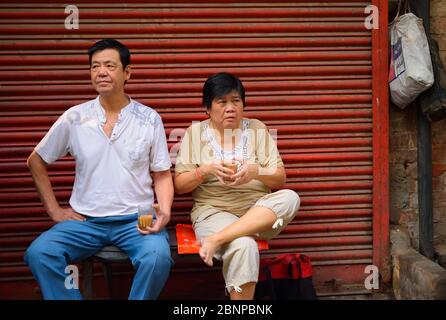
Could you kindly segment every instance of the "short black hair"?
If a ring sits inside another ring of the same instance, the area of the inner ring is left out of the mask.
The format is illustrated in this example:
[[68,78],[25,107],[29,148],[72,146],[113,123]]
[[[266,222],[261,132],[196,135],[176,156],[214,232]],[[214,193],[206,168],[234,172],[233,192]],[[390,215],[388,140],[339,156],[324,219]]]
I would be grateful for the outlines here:
[[245,105],[245,89],[240,79],[233,75],[229,73],[224,72],[220,72],[209,77],[204,84],[203,89],[202,103],[208,111],[212,105],[212,101],[216,98],[221,97],[235,90],[240,96],[242,100],[244,107]]
[[130,52],[128,48],[124,45],[118,41],[114,39],[104,39],[99,41],[94,44],[88,49],[89,61],[89,62],[91,66],[92,57],[95,52],[107,49],[114,49],[118,51],[120,56],[120,60],[123,66],[123,70],[127,69],[126,68],[130,63]]

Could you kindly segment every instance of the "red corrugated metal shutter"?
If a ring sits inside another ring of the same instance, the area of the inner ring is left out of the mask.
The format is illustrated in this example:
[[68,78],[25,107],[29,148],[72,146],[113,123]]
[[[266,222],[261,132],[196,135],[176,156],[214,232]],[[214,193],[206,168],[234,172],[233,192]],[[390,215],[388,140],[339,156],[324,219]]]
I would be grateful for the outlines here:
[[[314,278],[320,293],[334,291],[345,293],[352,288],[363,288],[365,266],[373,263],[387,267],[388,216],[387,181],[387,104],[385,87],[386,49],[386,17],[380,16],[382,30],[366,30],[364,8],[371,2],[353,1],[283,1],[279,2],[228,1],[159,1],[155,4],[138,1],[124,4],[118,1],[73,1],[80,11],[80,29],[65,30],[65,3],[49,4],[38,1],[26,1],[34,4],[0,4],[0,236],[0,298],[35,296],[35,283],[23,262],[23,252],[32,240],[52,225],[41,205],[26,166],[26,158],[54,121],[65,109],[96,96],[89,83],[87,48],[95,41],[109,36],[127,43],[132,52],[133,75],[127,86],[128,93],[135,99],[155,108],[163,118],[171,149],[179,140],[177,135],[193,121],[206,118],[200,103],[201,85],[209,75],[221,71],[233,72],[244,81],[247,91],[246,116],[260,119],[278,132],[278,145],[286,165],[288,180],[286,187],[296,190],[302,198],[302,206],[297,218],[271,244],[266,255],[295,251],[310,254],[315,266]],[[218,269],[211,272],[201,263],[182,257],[177,263],[163,296],[169,298],[193,297],[191,290],[205,280],[209,288],[206,297],[223,295]],[[66,158],[51,166],[50,172],[57,197],[66,206],[73,182],[73,159]],[[189,221],[190,197],[176,196],[171,226]],[[376,1],[377,5],[387,11],[386,1]],[[127,267],[122,273],[127,280],[132,273]],[[381,270],[388,281],[388,272]]]

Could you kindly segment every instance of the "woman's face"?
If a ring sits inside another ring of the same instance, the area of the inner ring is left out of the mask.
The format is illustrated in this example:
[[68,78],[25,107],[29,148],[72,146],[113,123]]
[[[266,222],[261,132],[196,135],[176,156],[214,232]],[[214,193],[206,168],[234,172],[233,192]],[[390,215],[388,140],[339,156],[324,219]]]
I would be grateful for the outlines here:
[[243,103],[241,98],[238,92],[235,90],[223,96],[214,98],[210,109],[209,114],[211,120],[214,127],[220,130],[229,129],[234,129],[238,128],[242,119],[243,115]]

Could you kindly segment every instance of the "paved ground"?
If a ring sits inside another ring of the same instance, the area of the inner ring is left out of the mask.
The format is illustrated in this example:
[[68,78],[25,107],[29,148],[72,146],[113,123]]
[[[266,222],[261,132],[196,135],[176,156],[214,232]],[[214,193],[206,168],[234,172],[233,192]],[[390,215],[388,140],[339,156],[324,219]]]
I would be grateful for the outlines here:
[[341,286],[335,290],[327,290],[324,292],[322,291],[318,292],[318,298],[321,300],[394,300],[393,291],[391,287],[387,287],[381,288],[372,292],[359,285],[353,285],[349,286]]
[[394,298],[391,294],[383,293],[373,293],[375,294],[370,294],[364,295],[366,294],[350,295],[343,295],[331,296],[321,297],[318,299],[323,300],[394,300]]

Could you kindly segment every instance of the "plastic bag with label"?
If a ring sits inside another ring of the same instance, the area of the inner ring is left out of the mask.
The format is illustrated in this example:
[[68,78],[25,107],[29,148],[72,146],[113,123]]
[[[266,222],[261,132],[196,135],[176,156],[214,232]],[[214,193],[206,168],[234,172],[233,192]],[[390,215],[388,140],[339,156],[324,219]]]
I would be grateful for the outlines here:
[[400,16],[398,15],[389,27],[391,46],[390,58],[389,78],[390,94],[392,102],[400,108],[404,108],[414,100],[419,94],[432,86],[434,82],[434,78],[432,64],[429,47],[422,20],[410,12]]

